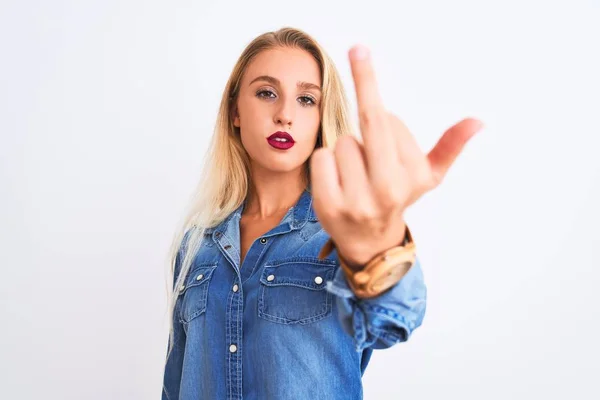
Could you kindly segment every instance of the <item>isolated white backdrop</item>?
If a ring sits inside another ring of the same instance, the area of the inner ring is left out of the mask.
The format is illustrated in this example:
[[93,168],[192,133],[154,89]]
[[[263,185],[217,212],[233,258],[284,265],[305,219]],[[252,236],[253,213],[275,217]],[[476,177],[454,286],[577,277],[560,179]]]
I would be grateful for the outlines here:
[[158,399],[160,395],[166,342],[165,256],[172,234],[196,182],[224,84],[239,53],[255,35],[284,26],[300,27],[316,37],[331,54],[342,74],[354,109],[354,93],[346,52],[356,42],[371,46],[385,105],[405,121],[425,151],[431,148],[444,129],[466,116],[480,117],[487,126],[467,147],[442,186],[415,205],[407,216],[418,245],[430,294],[425,322],[408,342],[375,353],[364,377],[366,399],[598,398],[599,323],[600,245],[599,75],[600,7],[596,1],[363,1],[243,2],[161,1],[3,1],[0,6],[0,218],[0,321],[0,397],[4,399]]

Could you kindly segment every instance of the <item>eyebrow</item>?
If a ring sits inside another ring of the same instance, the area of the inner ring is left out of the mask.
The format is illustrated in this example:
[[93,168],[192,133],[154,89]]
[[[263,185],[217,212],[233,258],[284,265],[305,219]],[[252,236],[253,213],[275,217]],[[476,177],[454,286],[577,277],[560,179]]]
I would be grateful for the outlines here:
[[[261,75],[252,80],[249,85],[250,85],[255,82],[260,80],[268,82],[274,85],[280,85],[280,81],[276,78],[268,75]],[[317,85],[312,83],[300,81],[297,82],[297,86],[298,88],[307,89],[314,89],[320,91],[321,91],[321,88]]]

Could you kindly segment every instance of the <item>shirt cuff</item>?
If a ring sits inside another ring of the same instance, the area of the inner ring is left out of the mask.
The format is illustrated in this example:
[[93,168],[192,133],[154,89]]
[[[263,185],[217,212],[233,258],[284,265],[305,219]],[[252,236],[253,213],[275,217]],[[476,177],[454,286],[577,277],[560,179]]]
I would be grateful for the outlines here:
[[349,333],[354,339],[356,351],[361,351],[368,347],[376,349],[381,349],[390,347],[397,343],[407,341],[414,330],[422,324],[426,308],[426,296],[427,292],[419,259],[417,258],[414,264],[400,281],[384,292],[373,298],[363,299],[357,297],[348,284],[347,278],[341,266],[336,270],[333,280],[326,283],[326,290],[335,295],[339,318],[345,331]]

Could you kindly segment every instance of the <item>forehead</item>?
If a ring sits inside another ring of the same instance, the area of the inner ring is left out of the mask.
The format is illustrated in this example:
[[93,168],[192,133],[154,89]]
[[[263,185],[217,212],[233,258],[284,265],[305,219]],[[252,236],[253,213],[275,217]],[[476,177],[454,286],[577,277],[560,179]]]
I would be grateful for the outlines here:
[[321,87],[320,70],[317,62],[311,54],[304,50],[292,48],[276,48],[263,51],[256,56],[248,66],[243,80],[246,84],[256,77],[263,75],[273,76],[281,81],[283,85],[295,85],[299,81],[313,83]]

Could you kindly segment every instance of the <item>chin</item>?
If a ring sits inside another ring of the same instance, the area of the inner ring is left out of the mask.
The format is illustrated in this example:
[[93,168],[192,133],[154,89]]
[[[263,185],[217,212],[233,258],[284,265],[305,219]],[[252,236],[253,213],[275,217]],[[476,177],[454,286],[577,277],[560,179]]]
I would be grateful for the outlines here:
[[284,173],[285,172],[290,172],[295,170],[301,166],[301,164],[293,163],[286,163],[274,161],[274,162],[265,167],[270,170],[274,172]]
[[275,172],[280,173],[291,172],[301,167],[303,163],[299,160],[295,160],[287,159],[282,159],[282,157],[262,157],[259,163],[262,168]]

